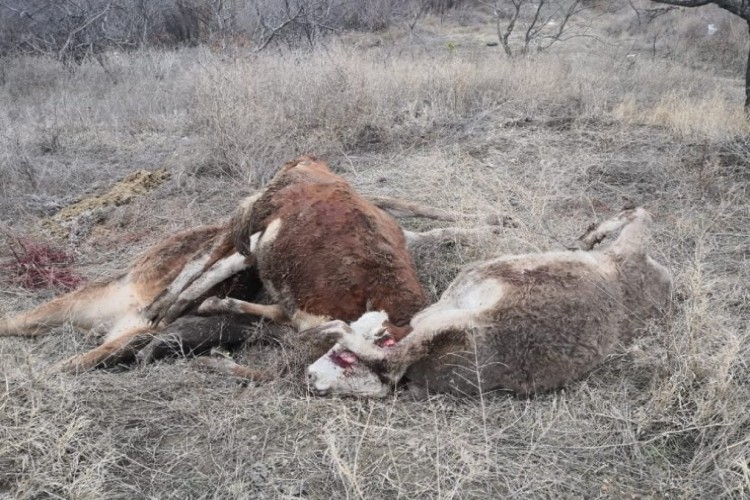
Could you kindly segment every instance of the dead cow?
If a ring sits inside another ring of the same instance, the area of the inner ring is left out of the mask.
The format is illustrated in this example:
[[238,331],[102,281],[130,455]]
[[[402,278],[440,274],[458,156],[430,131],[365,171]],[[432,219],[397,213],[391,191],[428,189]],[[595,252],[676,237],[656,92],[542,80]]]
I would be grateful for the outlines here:
[[672,294],[670,273],[646,254],[651,217],[644,209],[628,210],[590,230],[580,241],[581,248],[589,250],[608,234],[624,226],[621,235],[603,250],[558,252],[509,256],[470,266],[460,274],[437,302],[419,313],[410,322],[410,334],[395,344],[389,338],[386,312],[370,312],[350,326],[339,320],[306,333],[336,339],[340,343],[308,369],[309,383],[316,392],[373,396],[385,396],[392,385],[405,377],[410,389],[467,394],[503,389],[525,395],[559,387],[589,371],[607,356],[618,341],[627,342],[639,332],[644,322],[663,312]]
[[[463,230],[455,228],[438,229],[425,233],[405,233],[390,215],[357,193],[346,180],[332,173],[324,162],[305,156],[286,164],[263,191],[245,200],[231,224],[238,253],[181,291],[169,289],[150,309],[156,322],[163,318],[169,321],[206,292],[207,288],[243,266],[252,258],[266,290],[275,302],[271,305],[251,303],[231,298],[213,298],[204,302],[198,310],[202,314],[234,313],[259,316],[290,325],[299,331],[336,319],[353,321],[369,310],[385,310],[395,326],[404,326],[426,303],[426,296],[418,280],[406,242],[459,237],[485,231],[487,227]],[[402,216],[425,216],[447,220],[458,219],[455,215],[387,198],[377,198],[378,203]]]
[[[206,226],[180,232],[155,245],[138,258],[127,271],[108,281],[93,283],[42,305],[33,310],[10,319],[0,320],[0,336],[34,336],[46,333],[66,322],[80,329],[103,329],[107,332],[101,345],[84,354],[75,356],[59,364],[58,369],[66,371],[83,371],[101,364],[117,362],[131,358],[136,350],[148,341],[159,329],[152,327],[149,320],[143,313],[143,309],[154,301],[168,286],[173,285],[178,276],[183,277],[186,273],[195,274],[234,253],[233,241],[225,226]],[[254,267],[246,266],[240,273],[232,275],[211,287],[207,294],[231,295],[245,299],[252,299],[261,286]]]
[[[76,372],[128,359],[162,329],[197,307],[207,296],[233,297],[215,308],[216,298],[202,309],[219,313],[224,305],[229,312],[248,313],[294,323],[300,329],[333,319],[353,320],[371,307],[387,310],[398,321],[407,321],[426,301],[415,274],[402,231],[393,218],[357,194],[346,181],[330,172],[325,164],[306,157],[287,164],[264,190],[246,200],[231,223],[187,230],[165,239],[138,258],[128,271],[108,281],[91,284],[13,318],[0,320],[0,336],[32,336],[45,333],[67,321],[82,329],[104,328],[108,331],[101,346],[58,364],[60,370]],[[159,337],[139,358],[148,361],[178,340],[182,332],[181,348],[192,350],[192,344],[210,348],[213,342],[234,341],[241,330],[231,331],[231,338],[213,335],[210,330],[221,327],[221,319],[181,322]],[[401,216],[420,216],[443,220],[459,220],[456,214],[383,197],[375,201]],[[256,272],[260,271],[271,295],[284,303],[271,306],[242,302],[253,299],[262,282]],[[430,231],[429,237],[461,236],[452,228]],[[208,328],[204,338],[200,338],[198,324]],[[258,268],[251,246],[259,247]],[[410,232],[413,242],[422,237]],[[393,286],[401,291],[390,296]]]

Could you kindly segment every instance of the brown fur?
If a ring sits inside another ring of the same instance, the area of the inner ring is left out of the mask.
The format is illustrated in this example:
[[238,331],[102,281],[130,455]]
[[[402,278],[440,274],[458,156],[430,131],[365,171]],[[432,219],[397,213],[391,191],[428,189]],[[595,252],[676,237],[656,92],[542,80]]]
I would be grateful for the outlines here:
[[[0,320],[0,336],[41,334],[67,321],[84,330],[102,326],[110,330],[102,346],[62,363],[60,368],[70,371],[81,371],[109,362],[124,360],[147,339],[195,307],[200,301],[215,293],[227,298],[231,284],[233,300],[206,302],[204,312],[253,314],[281,322],[290,321],[299,327],[333,318],[355,319],[369,308],[387,309],[396,324],[405,324],[427,301],[418,281],[402,230],[390,216],[356,193],[346,181],[330,172],[326,164],[309,157],[302,157],[285,165],[264,191],[244,201],[229,225],[206,226],[182,232],[166,239],[140,256],[127,272],[105,283],[92,284],[11,319]],[[251,234],[262,233],[278,218],[284,223],[276,241],[258,251],[258,267],[271,295],[280,301],[278,305],[257,305],[238,300],[251,298],[259,285],[250,244]],[[457,220],[466,216],[381,196],[378,202],[401,216],[424,217]],[[410,233],[411,241],[446,237],[443,233],[426,235]],[[183,334],[194,341],[194,329],[187,328]]]
[[[153,246],[136,259],[127,271],[106,282],[92,283],[13,318],[0,321],[0,336],[16,335],[33,336],[45,333],[67,321],[79,328],[88,330],[102,327],[108,330],[102,345],[86,353],[63,362],[58,368],[69,371],[83,371],[99,365],[130,359],[137,349],[146,343],[159,329],[152,328],[142,311],[158,297],[180,273],[187,264],[207,255],[206,268],[234,251],[227,227],[218,225],[201,227],[178,233]],[[253,269],[249,269],[215,286],[207,294],[231,295],[246,299],[253,298],[262,284]]]
[[249,210],[243,210],[233,223],[236,246],[248,254],[250,235],[264,232],[273,221],[281,220],[280,230],[271,243],[264,245],[262,234],[258,248],[254,253],[261,278],[288,318],[293,319],[299,312],[318,317],[353,321],[369,309],[386,310],[396,325],[403,325],[426,304],[426,296],[419,283],[403,232],[394,219],[359,195],[344,179],[332,173],[325,164],[310,157],[303,157],[285,165]]
[[[444,220],[479,219],[475,216],[454,213],[386,197],[376,197],[373,203],[362,197],[342,178],[332,173],[325,164],[307,155],[285,164],[264,190],[243,200],[229,226],[236,250],[249,259],[259,259],[258,266],[268,291],[279,303],[276,308],[254,304],[240,304],[235,301],[211,301],[200,308],[205,313],[238,312],[263,316],[275,321],[288,322],[299,328],[312,326],[332,317],[353,319],[369,308],[385,309],[392,313],[394,322],[403,324],[425,303],[425,295],[418,283],[407,244],[419,244],[425,240],[448,241],[471,238],[498,230],[497,225],[474,228],[442,228],[423,233],[403,232],[389,213],[402,217],[423,217]],[[230,256],[206,271],[198,278],[187,272],[175,279],[175,283],[147,308],[146,315],[155,323],[169,324],[207,290],[207,283],[215,283],[237,269],[238,261]],[[499,223],[500,217],[484,217]]]

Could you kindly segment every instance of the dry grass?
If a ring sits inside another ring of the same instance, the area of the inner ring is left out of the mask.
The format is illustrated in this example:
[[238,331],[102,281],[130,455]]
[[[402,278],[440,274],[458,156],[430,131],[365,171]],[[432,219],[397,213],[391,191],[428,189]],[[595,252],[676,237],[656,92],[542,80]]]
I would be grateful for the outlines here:
[[[677,306],[669,322],[566,389],[526,400],[496,393],[472,401],[443,396],[415,402],[402,394],[381,402],[311,398],[293,373],[259,388],[195,371],[183,362],[161,362],[150,367],[96,372],[76,377],[44,373],[52,362],[96,343],[66,327],[38,340],[0,338],[0,496],[27,498],[207,498],[395,498],[581,497],[592,498],[736,498],[750,496],[750,360],[749,305],[750,149],[747,124],[740,117],[742,85],[667,61],[628,58],[620,49],[557,53],[508,62],[491,49],[468,45],[449,49],[441,42],[353,49],[336,43],[316,51],[226,57],[203,49],[110,56],[108,63],[117,85],[95,64],[68,74],[50,60],[18,59],[4,61],[0,104],[0,224],[17,232],[34,233],[40,219],[83,194],[105,192],[109,184],[139,168],[166,168],[174,175],[150,194],[87,218],[72,245],[84,275],[106,276],[167,231],[223,218],[242,194],[263,182],[285,160],[305,151],[324,156],[363,192],[401,196],[455,209],[493,211],[512,215],[519,226],[477,246],[420,249],[417,256],[421,278],[436,297],[463,263],[496,255],[561,248],[592,220],[608,215],[629,201],[646,205],[657,217],[655,256],[674,270]],[[51,295],[8,286],[0,291],[0,314],[26,309]],[[248,362],[281,366],[287,362],[284,346],[248,347],[238,356]]]

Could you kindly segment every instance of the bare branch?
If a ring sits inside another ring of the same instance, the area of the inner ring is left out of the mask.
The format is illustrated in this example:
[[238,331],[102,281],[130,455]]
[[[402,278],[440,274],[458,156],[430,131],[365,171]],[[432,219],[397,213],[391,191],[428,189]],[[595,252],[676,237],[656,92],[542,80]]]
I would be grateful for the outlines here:
[[[304,11],[304,7],[300,6],[296,13],[290,16],[279,25],[276,27],[270,29],[271,33],[267,36],[266,36],[264,41],[256,50],[257,53],[265,49],[276,36],[287,26],[292,23],[297,21],[302,16]],[[289,6],[287,1],[287,13],[289,13]]]
[[89,26],[108,12],[111,6],[112,2],[110,1],[101,12],[100,12],[84,22],[82,25],[70,32],[65,42],[58,52],[58,58],[63,59],[66,51],[69,46],[76,35],[84,30]]
[[651,0],[658,3],[662,3],[672,5],[687,7],[695,7],[707,5],[713,2],[710,0]]

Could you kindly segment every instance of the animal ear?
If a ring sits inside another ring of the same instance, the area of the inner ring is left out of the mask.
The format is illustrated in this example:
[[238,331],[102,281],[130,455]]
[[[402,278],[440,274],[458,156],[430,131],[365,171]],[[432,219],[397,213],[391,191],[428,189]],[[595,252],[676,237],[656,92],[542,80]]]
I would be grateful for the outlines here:
[[251,237],[252,233],[251,220],[253,203],[248,200],[242,203],[233,216],[229,224],[232,237],[236,249],[241,255],[248,256],[252,255],[251,248]]

